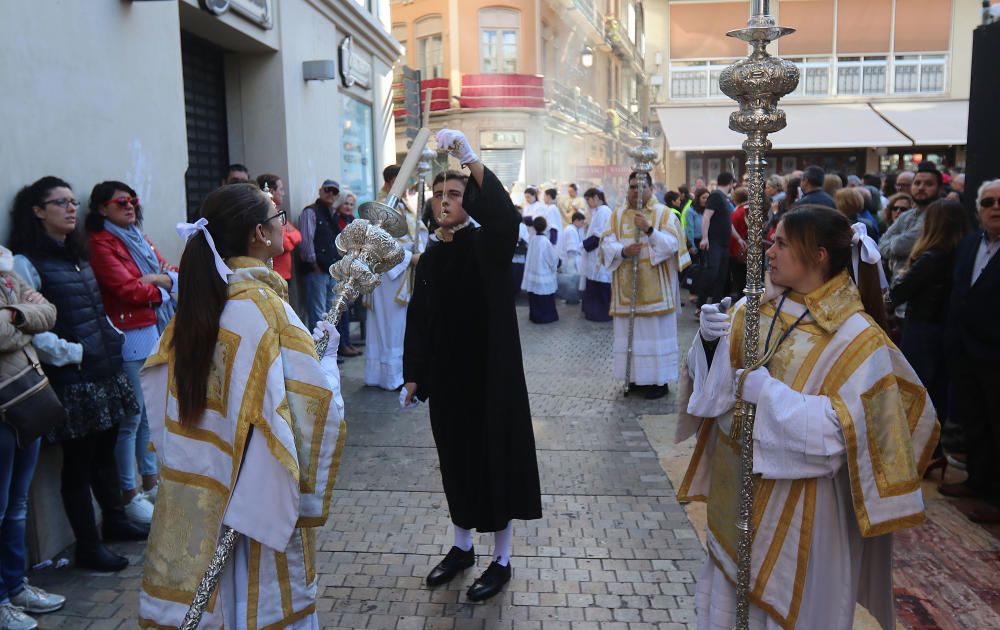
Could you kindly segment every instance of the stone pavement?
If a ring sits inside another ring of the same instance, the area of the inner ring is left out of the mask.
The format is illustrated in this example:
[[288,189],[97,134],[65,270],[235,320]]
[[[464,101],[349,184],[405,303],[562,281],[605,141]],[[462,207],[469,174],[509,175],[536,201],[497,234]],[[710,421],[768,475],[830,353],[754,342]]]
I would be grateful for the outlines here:
[[[639,422],[640,416],[675,413],[675,395],[656,401],[622,397],[620,385],[611,378],[611,325],[586,322],[575,307],[560,306],[561,321],[541,327],[527,322],[527,308],[518,308],[541,476],[544,519],[515,523],[511,582],[503,593],[485,604],[467,604],[463,593],[488,563],[493,535],[476,536],[479,564],[446,587],[428,591],[422,584],[423,577],[451,546],[452,537],[425,406],[404,413],[398,409],[398,394],[362,387],[363,358],[349,359],[342,367],[349,437],[329,521],[319,535],[320,624],[329,628],[549,628],[621,630],[694,628],[693,583],[706,555]],[[92,574],[71,568],[49,569],[32,574],[32,582],[70,598],[63,612],[39,617],[42,628],[133,628],[135,624],[143,546],[114,545],[133,561],[121,575]],[[682,347],[686,348],[696,327],[689,307],[682,315]]]

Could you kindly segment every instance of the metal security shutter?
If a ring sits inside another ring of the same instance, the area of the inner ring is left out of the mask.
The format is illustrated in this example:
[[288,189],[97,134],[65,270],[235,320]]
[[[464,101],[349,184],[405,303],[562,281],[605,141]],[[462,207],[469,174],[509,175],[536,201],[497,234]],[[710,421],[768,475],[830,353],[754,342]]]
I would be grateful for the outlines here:
[[202,202],[207,194],[218,187],[225,169],[229,163],[223,49],[190,34],[182,32],[181,43],[188,151],[188,168],[186,174],[186,194],[188,218],[196,217]]
[[523,169],[524,149],[481,149],[482,162],[496,174],[501,183],[508,187],[517,181],[524,181],[524,173]]

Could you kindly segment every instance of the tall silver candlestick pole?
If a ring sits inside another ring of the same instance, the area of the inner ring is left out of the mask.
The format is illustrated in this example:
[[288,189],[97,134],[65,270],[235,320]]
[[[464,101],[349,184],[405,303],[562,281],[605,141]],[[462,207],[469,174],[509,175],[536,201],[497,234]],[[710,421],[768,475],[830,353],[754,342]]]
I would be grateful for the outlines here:
[[[637,195],[635,213],[640,214],[645,205],[644,201],[645,189],[649,175],[658,159],[658,152],[651,147],[651,139],[648,130],[644,128],[639,145],[629,150],[628,155],[634,160],[633,171],[639,175],[636,177]],[[634,332],[637,302],[638,298],[638,274],[640,255],[632,256],[631,277],[632,282],[630,300],[625,369],[625,386],[624,393],[626,397],[630,393],[632,378],[632,364],[634,356]],[[636,224],[634,234],[634,243],[638,243],[642,236]]]
[[[794,90],[799,81],[799,71],[794,64],[767,54],[765,46],[795,29],[779,27],[769,12],[769,0],[749,0],[750,16],[747,28],[731,31],[726,35],[748,42],[753,48],[748,56],[723,70],[720,76],[721,91],[739,103],[740,109],[730,115],[729,127],[748,136],[742,145],[747,157],[749,201],[747,271],[744,346],[744,366],[752,366],[757,363],[759,354],[759,325],[761,301],[764,291],[761,242],[765,212],[765,155],[773,148],[767,134],[779,131],[786,126],[785,112],[777,108],[778,100]],[[752,548],[752,512],[753,508],[752,437],[756,408],[738,398],[733,431],[740,430],[741,468],[740,508],[737,526],[739,531],[736,630],[749,630],[749,596]]]

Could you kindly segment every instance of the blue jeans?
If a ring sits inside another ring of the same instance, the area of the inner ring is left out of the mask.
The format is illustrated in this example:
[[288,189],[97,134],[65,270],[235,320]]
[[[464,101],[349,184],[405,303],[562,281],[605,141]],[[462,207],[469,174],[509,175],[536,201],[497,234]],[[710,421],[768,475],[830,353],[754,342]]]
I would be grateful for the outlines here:
[[26,566],[26,555],[25,532],[29,489],[38,459],[40,437],[24,448],[17,448],[14,431],[0,422],[0,579],[0,602],[24,590],[23,582]]
[[141,488],[135,477],[136,461],[141,475],[150,476],[157,474],[157,463],[155,453],[149,450],[150,434],[147,415],[139,373],[145,360],[123,361],[123,369],[133,387],[141,412],[135,416],[121,420],[115,448],[115,458],[121,489],[125,491]]
[[[320,272],[311,272],[306,275],[305,280],[307,299],[308,323],[310,332],[314,329],[317,323],[329,310],[334,300],[336,281],[328,273]],[[350,321],[349,314],[346,310],[342,315],[337,327],[341,337],[340,347],[342,348],[349,343],[349,329]]]

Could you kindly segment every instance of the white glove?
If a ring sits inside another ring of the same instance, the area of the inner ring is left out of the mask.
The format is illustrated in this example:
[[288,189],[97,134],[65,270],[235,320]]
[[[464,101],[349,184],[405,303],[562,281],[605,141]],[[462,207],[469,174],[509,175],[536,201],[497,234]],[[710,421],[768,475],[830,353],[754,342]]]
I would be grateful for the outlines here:
[[408,398],[410,397],[410,393],[404,384],[400,391],[400,398],[399,402],[402,409],[409,409],[416,408],[420,404],[418,399],[414,396],[411,402],[407,402]]
[[461,131],[446,129],[442,129],[436,135],[436,141],[439,149],[447,150],[449,154],[456,158],[462,166],[478,161],[478,157],[472,149],[467,138]]
[[729,315],[725,312],[729,309],[731,302],[731,298],[726,297],[718,304],[706,304],[701,308],[699,334],[706,341],[713,341],[721,338],[729,334],[730,330],[730,320]]
[[[747,375],[743,385],[742,396],[743,400],[754,405],[758,404],[760,399],[763,388],[771,381],[775,380],[770,375],[766,367],[761,367],[752,371]],[[740,369],[736,371],[737,382],[741,375],[745,370]]]
[[329,334],[329,340],[323,356],[318,358],[321,360],[328,357],[336,357],[339,348],[340,334],[334,325],[324,319],[318,321],[312,333],[313,340],[318,343],[325,334]]

